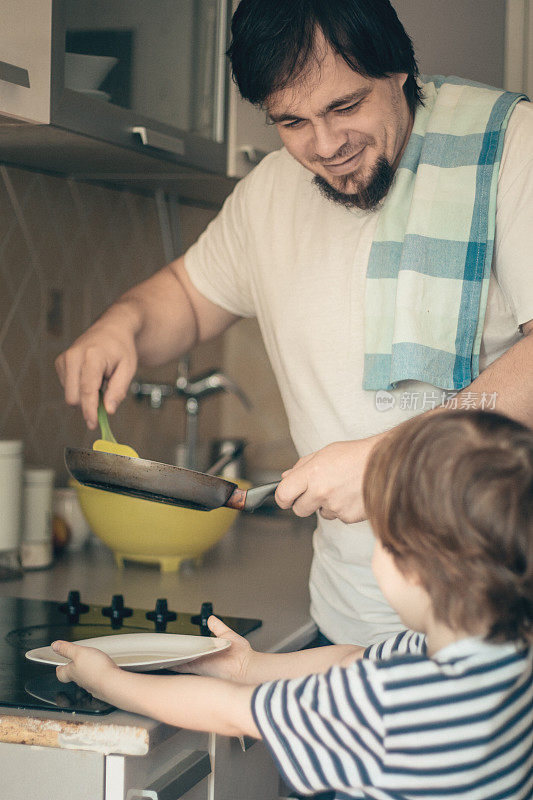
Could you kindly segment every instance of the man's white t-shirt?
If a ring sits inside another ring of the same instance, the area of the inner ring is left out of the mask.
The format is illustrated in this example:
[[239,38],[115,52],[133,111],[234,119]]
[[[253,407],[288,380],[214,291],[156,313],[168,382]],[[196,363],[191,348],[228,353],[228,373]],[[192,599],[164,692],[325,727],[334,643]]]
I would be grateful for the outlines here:
[[[324,198],[312,183],[313,175],[282,149],[269,155],[237,186],[214,221],[186,253],[185,266],[194,285],[206,298],[236,315],[257,318],[286,409],[292,437],[299,455],[309,454],[335,441],[364,438],[383,431],[442,402],[442,393],[426,383],[402,382],[384,407],[375,392],[363,391],[365,278],[369,254],[380,210],[369,212],[342,207]],[[480,360],[482,370],[521,338],[519,326],[533,318],[533,103],[521,102],[513,112],[507,130],[499,177],[495,248]],[[379,591],[370,566],[374,538],[368,521],[352,524],[325,520],[318,516],[310,581],[312,617],[329,640],[367,645],[385,638],[403,627]],[[461,402],[490,408],[495,399],[490,395],[483,397],[472,396]]]

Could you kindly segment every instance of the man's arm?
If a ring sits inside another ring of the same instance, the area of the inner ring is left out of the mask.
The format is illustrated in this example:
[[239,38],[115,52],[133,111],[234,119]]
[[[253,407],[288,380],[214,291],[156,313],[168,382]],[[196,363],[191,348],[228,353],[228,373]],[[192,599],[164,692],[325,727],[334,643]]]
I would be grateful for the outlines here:
[[[318,510],[325,519],[339,519],[347,524],[366,519],[362,497],[362,483],[366,464],[373,448],[385,434],[379,434],[362,440],[333,443],[300,459],[292,469],[286,471],[275,495],[276,501],[281,508],[291,508],[297,516],[308,516]],[[523,338],[482,372],[469,386],[457,394],[458,399],[467,392],[495,397],[495,410],[529,426],[533,425],[533,319],[522,325]],[[428,415],[442,412],[445,408],[439,407],[424,413]]]
[[65,391],[66,402],[71,405],[80,405],[88,427],[94,429],[97,423],[98,392],[103,380],[107,380],[104,402],[108,412],[113,413],[124,398],[139,363],[152,366],[163,364],[182,355],[198,342],[204,341],[222,332],[238,318],[208,300],[195,289],[186,272],[183,256],[160,270],[147,280],[132,288],[121,297],[56,360],[56,368]]

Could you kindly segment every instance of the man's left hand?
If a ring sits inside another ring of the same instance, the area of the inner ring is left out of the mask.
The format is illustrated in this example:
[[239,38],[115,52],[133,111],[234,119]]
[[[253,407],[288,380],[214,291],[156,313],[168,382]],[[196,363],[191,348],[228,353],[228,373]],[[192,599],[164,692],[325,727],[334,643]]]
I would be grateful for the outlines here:
[[345,523],[357,522],[366,518],[362,495],[362,484],[364,471],[370,454],[380,435],[359,440],[332,443],[318,451],[303,457],[290,469],[284,472],[275,496],[276,501],[281,508],[291,508],[297,516],[306,517],[317,511],[327,520],[338,519]]

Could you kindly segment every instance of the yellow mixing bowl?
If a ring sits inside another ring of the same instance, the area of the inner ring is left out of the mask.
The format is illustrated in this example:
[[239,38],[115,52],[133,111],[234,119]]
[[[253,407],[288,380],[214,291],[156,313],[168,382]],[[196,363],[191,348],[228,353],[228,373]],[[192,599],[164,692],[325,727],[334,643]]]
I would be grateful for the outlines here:
[[[222,538],[234,521],[238,511],[224,507],[207,512],[188,509],[105,491],[85,486],[73,481],[81,508],[93,532],[113,551],[118,566],[122,567],[125,560],[158,564],[163,572],[177,571],[182,561],[192,559],[199,562],[200,556]],[[251,484],[242,480],[237,483],[241,489],[249,489]]]

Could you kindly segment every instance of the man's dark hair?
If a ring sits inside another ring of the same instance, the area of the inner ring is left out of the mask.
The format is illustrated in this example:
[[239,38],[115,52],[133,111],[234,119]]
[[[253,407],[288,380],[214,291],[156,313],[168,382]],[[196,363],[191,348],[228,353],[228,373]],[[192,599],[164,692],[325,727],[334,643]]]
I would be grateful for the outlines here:
[[290,85],[304,72],[309,62],[315,54],[316,32],[320,30],[333,51],[339,54],[350,68],[365,77],[382,78],[394,73],[408,73],[404,89],[409,108],[413,114],[418,103],[422,102],[421,90],[416,81],[419,72],[411,41],[388,0],[242,0],[234,14],[232,22],[232,39],[228,52],[232,65],[233,76],[242,96],[253,104],[262,106],[273,93]]

